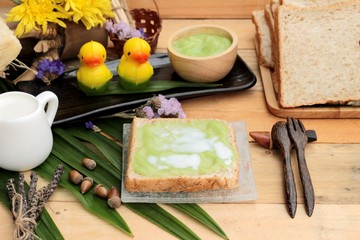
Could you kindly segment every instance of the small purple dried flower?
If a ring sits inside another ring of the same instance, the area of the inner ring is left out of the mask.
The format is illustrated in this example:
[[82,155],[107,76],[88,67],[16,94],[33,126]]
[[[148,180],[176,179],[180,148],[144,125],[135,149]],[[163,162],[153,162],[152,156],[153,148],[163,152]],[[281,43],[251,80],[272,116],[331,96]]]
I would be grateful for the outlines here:
[[110,21],[106,21],[104,28],[109,32],[113,31],[112,30],[113,23]]
[[109,32],[111,32],[115,34],[119,37],[119,39],[125,40],[134,37],[144,38],[145,34],[144,36],[143,31],[132,28],[132,27],[123,21],[116,23],[113,22],[108,20],[105,25],[105,29]]
[[142,110],[145,114],[145,117],[150,119],[154,117],[155,115],[154,111],[153,110],[150,106],[145,106],[145,108],[144,106]]
[[44,59],[39,62],[37,70],[38,72],[36,77],[43,80],[48,81],[50,81],[58,77],[65,72],[65,65],[59,59],[55,60]]
[[92,130],[94,125],[91,121],[87,121],[86,123],[85,121],[85,125],[86,129]]
[[142,105],[136,115],[139,117],[154,118],[171,118],[169,117],[178,118],[186,118],[186,115],[183,110],[180,103],[177,99],[173,97],[169,99],[166,99],[166,97],[160,94],[159,95],[152,98],[143,106]]

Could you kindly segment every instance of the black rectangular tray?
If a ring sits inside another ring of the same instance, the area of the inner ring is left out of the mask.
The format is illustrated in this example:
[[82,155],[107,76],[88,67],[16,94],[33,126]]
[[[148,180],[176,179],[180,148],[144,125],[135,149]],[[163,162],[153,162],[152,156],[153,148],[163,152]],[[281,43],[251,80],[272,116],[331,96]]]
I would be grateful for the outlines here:
[[[39,81],[21,82],[17,85],[19,90],[35,95],[47,90],[55,93],[59,99],[59,108],[54,121],[54,125],[60,124],[72,121],[78,121],[95,117],[107,115],[134,108],[143,104],[150,98],[157,94],[161,94],[168,98],[175,97],[180,100],[218,93],[242,90],[250,88],[256,84],[256,76],[240,56],[237,56],[236,62],[228,75],[217,83],[223,84],[219,87],[201,88],[176,88],[164,91],[151,93],[143,93],[120,95],[87,96],[76,87],[76,78],[68,76],[54,81],[48,86]],[[154,73],[152,81],[161,80],[182,80],[174,71],[170,64],[154,69]],[[159,54],[160,58],[169,57],[165,54]]]

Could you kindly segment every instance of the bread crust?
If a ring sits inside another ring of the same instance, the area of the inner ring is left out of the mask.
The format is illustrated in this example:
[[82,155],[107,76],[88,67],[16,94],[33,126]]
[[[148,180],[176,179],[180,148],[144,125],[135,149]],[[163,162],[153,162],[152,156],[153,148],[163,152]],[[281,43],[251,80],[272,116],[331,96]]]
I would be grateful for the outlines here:
[[263,10],[257,10],[252,12],[252,20],[256,27],[256,40],[258,45],[258,49],[257,56],[258,54],[259,63],[264,66],[273,68],[274,67],[274,63],[272,58],[270,28],[267,23],[265,18],[265,14]]
[[[237,150],[235,135],[233,130],[229,125],[229,142],[235,147],[237,156],[237,164],[233,168],[220,172],[212,174],[197,176],[180,176],[158,177],[160,178],[142,176],[134,172],[132,167],[132,163],[135,153],[134,148],[136,139],[135,138],[136,129],[146,124],[150,124],[154,122],[165,121],[171,121],[172,120],[160,118],[158,119],[146,119],[134,118],[131,128],[129,143],[128,160],[124,184],[127,191],[132,192],[193,192],[206,190],[229,189],[233,189],[238,187],[239,176],[240,156],[239,152]],[[195,121],[192,119],[171,119],[174,121]]]

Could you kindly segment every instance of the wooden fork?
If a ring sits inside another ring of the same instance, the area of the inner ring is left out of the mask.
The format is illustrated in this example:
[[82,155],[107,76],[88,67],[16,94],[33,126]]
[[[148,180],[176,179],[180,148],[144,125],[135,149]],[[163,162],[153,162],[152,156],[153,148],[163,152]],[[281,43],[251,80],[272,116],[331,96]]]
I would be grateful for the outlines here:
[[313,186],[306,162],[305,157],[305,146],[308,141],[305,128],[303,124],[300,120],[288,117],[287,120],[287,125],[289,136],[292,141],[297,154],[297,158],[298,162],[300,176],[303,188],[304,195],[305,201],[306,212],[308,216],[311,216],[313,212],[315,203]]

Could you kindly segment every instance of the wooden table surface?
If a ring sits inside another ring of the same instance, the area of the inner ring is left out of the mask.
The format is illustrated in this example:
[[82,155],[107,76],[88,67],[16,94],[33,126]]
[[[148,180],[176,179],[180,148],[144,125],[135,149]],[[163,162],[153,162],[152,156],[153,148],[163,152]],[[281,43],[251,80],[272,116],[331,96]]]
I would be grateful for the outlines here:
[[[264,149],[249,138],[251,159],[254,173],[258,198],[254,201],[235,204],[200,204],[204,209],[213,217],[231,239],[261,240],[304,239],[308,240],[317,239],[328,239],[340,240],[359,239],[360,232],[360,119],[303,119],[304,124],[307,128],[316,130],[318,135],[318,141],[307,145],[306,150],[306,156],[315,191],[315,209],[312,217],[308,217],[305,212],[298,171],[294,168],[298,194],[298,208],[294,220],[288,215],[284,202],[283,174],[282,165],[278,151]],[[254,38],[255,28],[250,19],[193,20],[179,19],[164,19],[158,46],[158,52],[166,52],[166,43],[170,34],[180,28],[196,24],[207,23],[222,25],[235,31],[239,38],[238,53],[247,63],[257,76],[257,84],[249,90],[230,93],[219,94],[181,101],[182,105],[189,118],[217,118],[229,121],[245,121],[248,132],[258,130],[270,131],[273,124],[283,119],[274,116],[267,110],[259,68],[254,48]],[[60,188],[51,198],[47,205],[47,209],[63,235],[67,239],[132,239],[122,232],[87,212],[75,197],[66,190]],[[171,235],[122,206],[118,211],[127,222],[135,235],[134,239],[175,239]],[[165,205],[161,205],[193,229],[203,239],[222,239],[210,231],[196,223],[188,217]],[[13,222],[10,212],[4,207],[0,205],[0,233],[1,239],[12,239],[13,229]],[[297,166],[295,161],[292,166]]]

